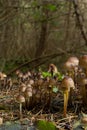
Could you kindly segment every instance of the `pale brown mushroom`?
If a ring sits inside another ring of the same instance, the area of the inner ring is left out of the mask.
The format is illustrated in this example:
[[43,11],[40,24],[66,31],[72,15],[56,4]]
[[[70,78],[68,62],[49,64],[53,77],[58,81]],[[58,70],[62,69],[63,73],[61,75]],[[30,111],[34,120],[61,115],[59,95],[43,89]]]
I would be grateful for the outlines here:
[[25,101],[25,100],[24,96],[20,95],[18,95],[16,99],[17,101],[20,105],[20,120],[22,117],[22,103],[26,102]]
[[50,72],[52,76],[53,76],[53,75],[58,73],[58,69],[57,68],[54,64],[50,64],[49,67],[48,72]]
[[86,77],[87,75],[87,55],[84,55],[80,57],[80,66],[86,70]]
[[80,65],[85,68],[87,67],[87,55],[84,55],[80,57]]
[[24,93],[26,101],[26,107],[29,108],[29,106],[32,95],[33,92],[31,87],[27,87]]
[[83,104],[86,105],[87,105],[87,78],[84,78],[80,80],[80,86],[81,84],[80,91],[82,96]]
[[25,91],[27,87],[24,83],[22,83],[19,88],[19,92],[25,92]]
[[64,65],[64,69],[68,72],[69,76],[71,76],[74,80],[74,74],[76,73],[79,63],[79,59],[76,57],[69,57],[67,61],[66,61]]
[[42,80],[41,78],[37,80],[37,84],[38,86],[42,86],[43,84],[43,78]]
[[84,129],[85,130],[87,130],[87,117],[84,117],[84,115],[81,119],[81,124]]
[[29,84],[33,86],[34,82],[33,78],[32,80],[31,78],[29,81]]
[[66,117],[67,109],[68,102],[70,90],[70,88],[73,88],[74,90],[75,87],[73,79],[69,77],[65,77],[62,81],[61,86],[61,90],[63,91],[64,95],[64,117]]
[[68,61],[72,63],[76,66],[80,65],[79,64],[79,59],[76,57],[70,57],[69,56]]
[[72,62],[68,61],[67,60],[64,64],[64,69],[67,71],[72,71],[74,66],[74,64]]

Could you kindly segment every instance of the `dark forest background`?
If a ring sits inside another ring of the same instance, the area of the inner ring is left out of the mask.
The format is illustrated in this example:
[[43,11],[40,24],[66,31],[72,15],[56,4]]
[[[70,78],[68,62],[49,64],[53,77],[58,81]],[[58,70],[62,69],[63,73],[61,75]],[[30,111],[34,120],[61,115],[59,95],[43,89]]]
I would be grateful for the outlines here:
[[[73,55],[79,56],[83,54],[87,54],[87,1],[85,0],[0,0],[0,70],[8,72],[12,69],[26,62],[26,61],[30,61],[33,59],[37,59],[41,57],[40,61],[36,60],[32,66],[38,66],[39,61],[40,62],[39,66],[40,65],[44,63],[48,64],[52,62],[56,64],[57,66],[61,67],[61,65],[70,55],[75,56]],[[48,59],[45,58],[47,57]]]

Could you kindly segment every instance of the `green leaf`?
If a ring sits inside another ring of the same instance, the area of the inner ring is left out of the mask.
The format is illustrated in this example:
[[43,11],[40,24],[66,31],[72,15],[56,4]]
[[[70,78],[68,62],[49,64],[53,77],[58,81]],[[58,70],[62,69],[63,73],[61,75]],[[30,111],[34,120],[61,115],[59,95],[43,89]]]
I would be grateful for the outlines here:
[[64,75],[59,72],[58,73],[58,80],[61,81],[64,77]]
[[56,5],[49,4],[47,7],[50,11],[55,11],[57,7],[56,6]]
[[58,92],[58,89],[55,85],[53,88],[53,92],[56,93]]
[[38,130],[56,130],[56,126],[51,122],[40,120],[42,121],[38,121],[37,126]]
[[51,77],[51,73],[47,72],[42,72],[43,77]]

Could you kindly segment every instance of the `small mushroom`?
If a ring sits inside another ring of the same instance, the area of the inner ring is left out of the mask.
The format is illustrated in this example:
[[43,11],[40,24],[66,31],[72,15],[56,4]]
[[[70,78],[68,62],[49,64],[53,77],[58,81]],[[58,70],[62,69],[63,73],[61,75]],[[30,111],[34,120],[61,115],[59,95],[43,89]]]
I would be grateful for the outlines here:
[[86,77],[87,75],[87,55],[84,55],[80,57],[80,65],[82,68],[86,70]]
[[30,85],[33,85],[34,84],[34,80],[32,79],[29,80]]
[[0,83],[2,90],[3,88],[8,89],[6,88],[7,84],[6,83],[7,79],[7,75],[4,73],[0,72]]
[[48,72],[50,72],[53,77],[55,73],[56,75],[58,73],[58,69],[57,68],[54,64],[50,64],[49,67]]
[[49,85],[55,86],[57,83],[57,78],[50,78],[49,81]]
[[43,78],[42,80],[41,78],[37,80],[37,84],[38,86],[42,86],[43,84]]
[[64,64],[64,69],[69,72],[71,72],[73,70],[74,64],[72,62],[68,61],[67,60]]
[[81,125],[83,129],[84,127],[84,130],[87,130],[87,116],[83,116],[81,119]]
[[21,70],[17,70],[15,74],[18,75],[19,75],[20,71]]
[[20,95],[18,95],[16,99],[17,101],[20,105],[20,120],[22,117],[22,103],[26,102],[25,101],[25,100],[24,96]]
[[27,87],[24,83],[22,83],[19,88],[19,92],[25,92],[25,91]]
[[65,62],[64,66],[64,69],[67,70],[67,71],[70,77],[71,76],[74,80],[75,74],[76,73],[79,63],[79,59],[76,57],[72,57],[68,58],[69,59]]
[[87,105],[87,78],[84,78],[80,80],[81,88],[80,86],[80,91],[82,96],[83,104],[86,105]]
[[32,92],[33,94],[32,89],[33,88],[30,87],[26,88],[26,89],[24,93],[26,101],[26,107],[29,108],[30,100],[32,96]]
[[80,57],[80,65],[85,68],[86,66],[87,68],[87,55],[84,55]]
[[23,73],[21,71],[18,75],[18,79],[20,83],[23,79]]
[[80,65],[79,64],[79,59],[76,57],[71,57],[67,60],[72,63],[76,66]]
[[[65,77],[62,81],[61,86],[61,90],[63,91],[64,95],[64,117],[66,117],[67,109],[68,102],[70,90],[70,88],[73,88],[74,90],[75,87],[73,79],[69,77]],[[70,96],[71,96],[71,95],[70,94]]]
[[7,77],[6,84],[7,91],[11,89],[13,85],[13,82],[11,78],[9,77],[8,79]]
[[30,87],[28,86],[25,91],[27,91],[25,93],[28,91],[32,92],[32,86]]

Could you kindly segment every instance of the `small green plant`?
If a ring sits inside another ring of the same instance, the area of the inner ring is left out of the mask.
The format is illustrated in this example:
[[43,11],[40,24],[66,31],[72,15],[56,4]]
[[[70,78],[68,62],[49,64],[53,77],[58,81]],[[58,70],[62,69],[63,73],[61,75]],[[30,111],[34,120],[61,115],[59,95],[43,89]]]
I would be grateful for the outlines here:
[[38,130],[56,130],[56,126],[51,122],[46,121],[42,120],[37,122],[37,126]]
[[44,78],[49,77],[51,77],[51,73],[50,72],[46,72],[44,71],[43,70],[42,75]]

